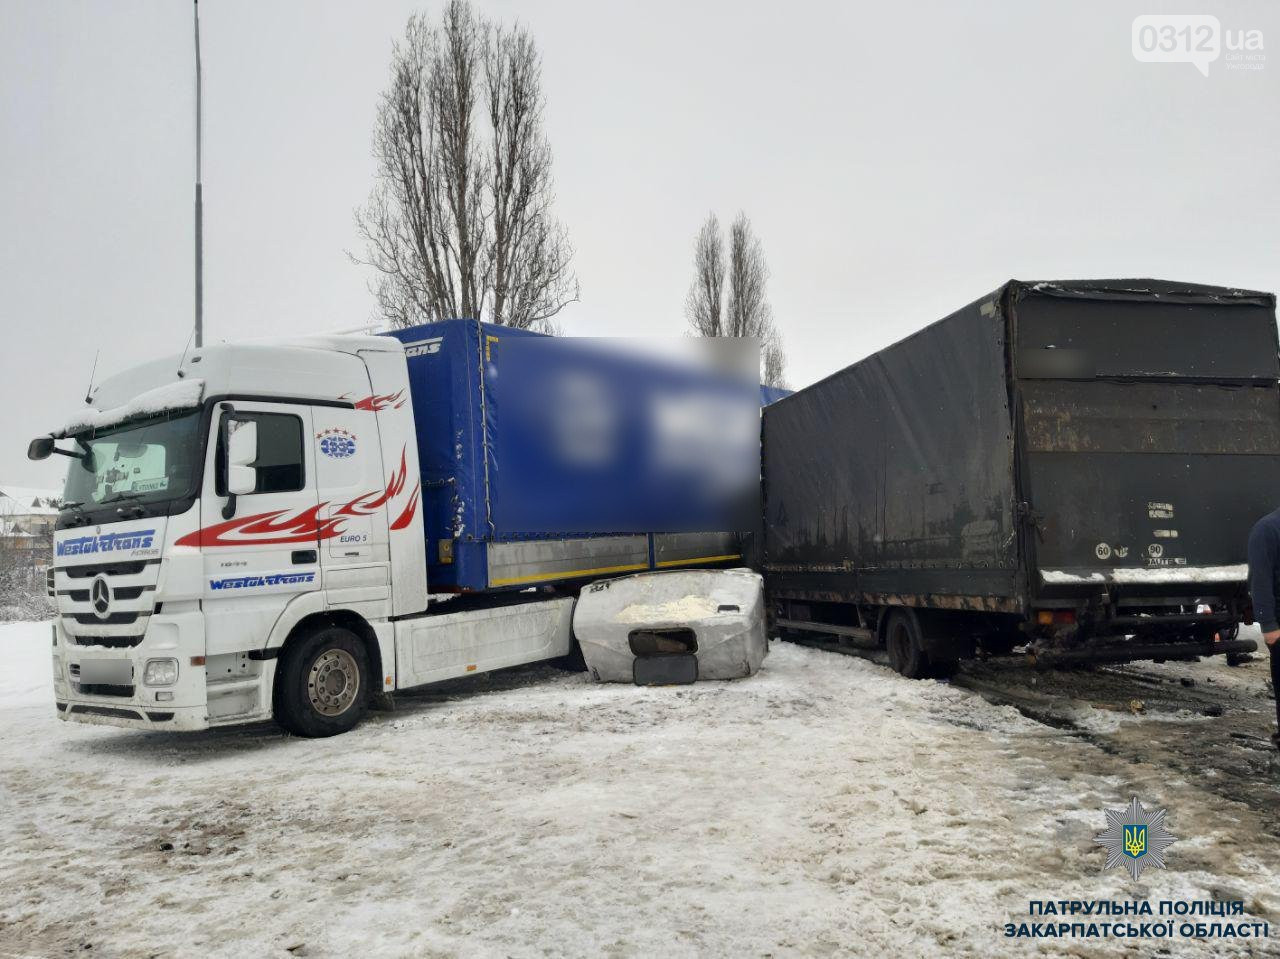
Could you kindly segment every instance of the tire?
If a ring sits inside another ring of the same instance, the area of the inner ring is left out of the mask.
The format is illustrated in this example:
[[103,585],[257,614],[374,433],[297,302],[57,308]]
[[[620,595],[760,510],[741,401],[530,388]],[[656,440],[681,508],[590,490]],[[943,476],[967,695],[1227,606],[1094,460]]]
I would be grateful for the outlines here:
[[274,712],[277,723],[292,734],[311,738],[331,736],[346,732],[358,724],[368,710],[370,698],[370,669],[366,646],[353,632],[340,627],[326,627],[303,638],[285,650],[278,669],[275,692]]
[[929,660],[924,648],[921,634],[917,619],[910,610],[896,609],[889,614],[885,629],[885,642],[892,668],[904,677],[912,679],[928,678],[931,674]]

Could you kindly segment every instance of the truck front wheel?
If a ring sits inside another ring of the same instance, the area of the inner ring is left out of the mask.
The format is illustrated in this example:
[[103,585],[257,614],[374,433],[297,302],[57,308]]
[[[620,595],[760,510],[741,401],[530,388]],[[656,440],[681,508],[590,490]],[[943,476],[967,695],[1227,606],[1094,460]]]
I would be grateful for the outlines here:
[[346,732],[355,726],[366,713],[369,705],[369,673],[368,654],[362,641],[350,631],[339,627],[328,627],[311,634],[287,648],[281,659],[275,691],[275,718],[284,729],[299,736],[324,737]]

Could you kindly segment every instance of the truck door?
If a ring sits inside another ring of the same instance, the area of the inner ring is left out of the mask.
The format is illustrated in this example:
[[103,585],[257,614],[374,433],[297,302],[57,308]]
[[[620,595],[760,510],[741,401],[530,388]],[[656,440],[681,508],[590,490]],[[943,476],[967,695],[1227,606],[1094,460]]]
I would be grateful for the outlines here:
[[[284,607],[296,594],[319,589],[317,498],[314,460],[308,440],[312,429],[311,410],[294,404],[237,401],[218,404],[210,424],[211,448],[201,504],[201,529],[197,537],[203,550],[206,645],[208,655],[262,647]],[[234,496],[234,513],[228,509],[226,456],[228,444],[237,445],[230,437],[251,422],[256,432],[256,450],[250,452],[254,491]]]
[[[400,462],[383,464],[377,417],[373,410],[332,407],[315,407],[312,440],[322,523],[328,534],[321,544],[321,555],[328,605],[348,607],[388,602],[390,589],[387,505],[404,484]],[[388,615],[390,611],[366,606],[360,611],[372,616]]]

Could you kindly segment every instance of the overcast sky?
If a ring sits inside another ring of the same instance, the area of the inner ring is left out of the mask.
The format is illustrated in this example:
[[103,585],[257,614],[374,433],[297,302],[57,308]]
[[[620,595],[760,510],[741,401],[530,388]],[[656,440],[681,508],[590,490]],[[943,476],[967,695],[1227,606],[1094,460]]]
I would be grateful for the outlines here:
[[[1280,286],[1280,5],[1267,2],[1160,4],[1144,2],[837,3],[667,2],[485,2],[483,13],[526,23],[541,48],[560,215],[571,235],[583,298],[561,316],[567,334],[680,334],[695,232],[708,211],[751,215],[773,271],[768,292],[787,347],[791,385],[804,386],[1015,278],[1154,276],[1273,290]],[[184,347],[192,320],[193,79],[190,5],[181,1],[0,0],[0,321],[4,329],[0,481],[60,488],[63,463],[27,463],[25,445],[80,405],[97,349],[100,375]],[[205,339],[357,327],[373,315],[366,274],[345,256],[360,246],[351,217],[371,187],[370,129],[392,42],[419,3],[209,0],[201,3],[205,87]],[[1205,78],[1189,64],[1140,64],[1130,54],[1131,21],[1151,10],[1217,14],[1225,31],[1261,30],[1270,60],[1261,71],[1233,71],[1220,59]]]

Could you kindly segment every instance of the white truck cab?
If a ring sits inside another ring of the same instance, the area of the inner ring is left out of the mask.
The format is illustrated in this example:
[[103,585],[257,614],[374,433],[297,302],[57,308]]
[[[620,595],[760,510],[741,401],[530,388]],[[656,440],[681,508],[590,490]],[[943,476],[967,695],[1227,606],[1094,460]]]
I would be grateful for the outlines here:
[[38,459],[56,452],[71,458],[63,508],[55,535],[53,657],[56,709],[65,720],[183,730],[272,718],[298,734],[325,736],[354,726],[373,696],[402,687],[569,653],[571,598],[513,604],[429,615],[418,461],[403,345],[383,336],[329,336],[266,344],[213,346],[139,367],[104,382],[90,395],[92,405],[55,434],[33,441],[29,454]]

